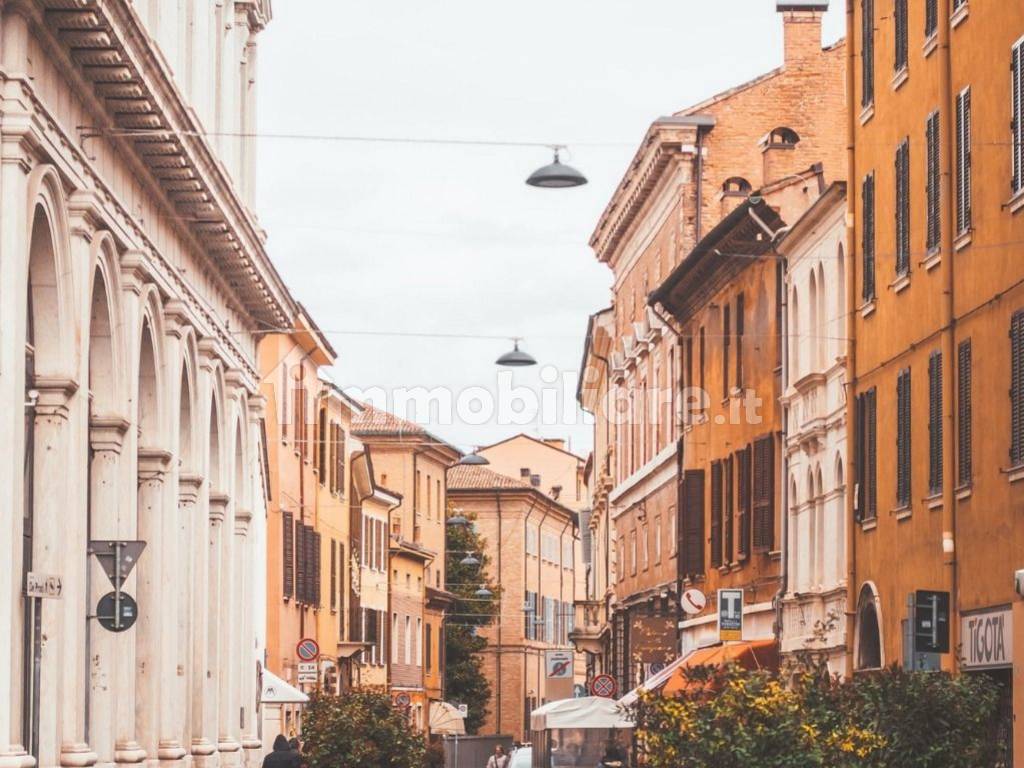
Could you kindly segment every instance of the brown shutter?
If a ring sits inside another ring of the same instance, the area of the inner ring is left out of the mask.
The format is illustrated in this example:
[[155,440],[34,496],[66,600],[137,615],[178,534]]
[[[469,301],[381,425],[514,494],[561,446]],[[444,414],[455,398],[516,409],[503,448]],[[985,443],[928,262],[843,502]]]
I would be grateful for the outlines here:
[[753,546],[756,551],[770,551],[774,545],[774,438],[769,435],[754,441],[753,493]]
[[941,220],[941,197],[939,173],[939,142],[940,138],[939,119],[939,114],[937,110],[929,116],[926,125],[927,166],[926,187],[927,211],[927,248],[931,250],[939,247],[941,240],[940,224]]
[[897,150],[895,162],[896,196],[895,204],[896,224],[896,275],[904,275],[909,272],[910,262],[910,202],[909,179],[909,140],[904,140]]
[[925,11],[925,36],[929,37],[937,32],[938,20],[938,0],[926,0]]
[[870,105],[874,102],[874,25],[873,0],[861,0],[861,35],[862,79],[862,92],[861,103],[864,108]]
[[961,342],[958,347],[957,414],[958,434],[958,486],[970,486],[972,479],[972,360],[971,341],[968,339]]
[[711,468],[710,557],[710,563],[712,567],[718,567],[722,565],[722,540],[723,508],[722,482],[723,476],[722,461],[712,461]]
[[301,603],[306,603],[306,563],[305,526],[300,522],[296,521],[294,526],[295,532],[295,596],[297,601]]
[[729,374],[730,364],[731,328],[730,304],[726,304],[723,309],[723,342],[722,365],[722,376],[723,398],[728,397],[730,388],[730,378]]
[[704,498],[705,474],[703,470],[686,470],[684,477],[684,501],[685,507],[683,515],[684,525],[683,531],[682,574],[689,576],[704,575]]
[[941,493],[943,480],[943,437],[942,410],[943,400],[942,385],[943,377],[941,352],[936,351],[931,354],[929,360],[929,490],[931,494]]
[[875,223],[874,178],[873,174],[869,174],[863,179],[862,190],[862,268],[863,273],[862,296],[865,302],[870,301],[875,298]]
[[734,555],[734,468],[733,457],[729,456],[724,462],[724,520],[724,549],[723,560],[725,564],[729,564],[733,561]]
[[872,519],[877,518],[877,390],[873,386],[865,395],[865,428],[866,494],[866,517]]
[[293,598],[295,589],[294,554],[294,526],[293,517],[290,512],[282,512],[283,573],[283,598],[288,599]]
[[1011,186],[1014,194],[1024,188],[1024,40],[1013,47],[1012,54],[1011,78],[1012,138],[1012,165],[1013,169]]
[[956,96],[956,156],[957,178],[957,233],[964,233],[970,230],[972,225],[971,138],[971,89],[967,88]]
[[735,319],[736,333],[736,347],[735,378],[736,386],[738,389],[743,387],[743,336],[745,328],[745,301],[743,293],[738,293],[736,300],[736,315]]
[[314,531],[311,536],[312,542],[313,565],[312,572],[312,601],[315,608],[319,609],[321,605],[322,592],[321,588],[322,580],[322,572],[321,568],[322,560],[322,541],[320,532]]
[[337,542],[332,538],[330,544],[330,594],[329,598],[331,611],[337,610],[337,590],[338,586],[337,577]]
[[908,368],[901,371],[897,379],[897,420],[896,424],[897,432],[896,438],[897,466],[896,501],[898,506],[909,506],[911,497],[911,409],[910,370]]
[[908,0],[896,0],[894,11],[894,39],[895,43],[894,60],[894,68],[897,72],[907,66],[908,60]]
[[736,453],[738,468],[738,518],[739,537],[737,551],[740,557],[746,557],[750,551],[750,539],[751,533],[750,526],[751,474],[751,445],[747,446]]

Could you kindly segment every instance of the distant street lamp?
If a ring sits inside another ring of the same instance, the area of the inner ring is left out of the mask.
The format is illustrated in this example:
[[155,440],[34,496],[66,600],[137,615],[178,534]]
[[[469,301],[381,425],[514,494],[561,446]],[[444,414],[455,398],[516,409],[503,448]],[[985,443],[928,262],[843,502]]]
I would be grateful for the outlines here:
[[489,598],[493,596],[493,594],[486,586],[482,586],[474,592],[474,596],[481,598]]
[[502,355],[496,360],[496,364],[500,366],[511,367],[524,367],[536,365],[536,360],[529,354],[519,349],[519,343],[520,339],[514,338],[514,349]]
[[469,553],[459,561],[461,565],[468,566],[475,566],[480,564],[480,560],[475,557],[473,553]]
[[554,159],[552,163],[536,170],[527,178],[526,183],[531,186],[543,188],[565,188],[582,186],[588,183],[586,177],[576,169],[560,162],[559,153],[563,147],[555,146],[554,151]]
[[469,520],[458,511],[456,513],[448,518],[446,522],[447,526],[465,526],[469,524]]
[[477,466],[488,465],[490,462],[484,457],[474,452],[462,457],[457,463],[458,465],[469,466]]

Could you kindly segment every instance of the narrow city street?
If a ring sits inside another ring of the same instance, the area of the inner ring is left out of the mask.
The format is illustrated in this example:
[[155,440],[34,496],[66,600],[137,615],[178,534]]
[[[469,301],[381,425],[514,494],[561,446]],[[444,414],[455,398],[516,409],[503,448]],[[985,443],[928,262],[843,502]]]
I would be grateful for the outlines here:
[[0,549],[0,768],[1011,768],[1024,762],[1024,497],[1024,3],[992,0],[568,0],[510,3],[432,0],[0,0],[0,435]]

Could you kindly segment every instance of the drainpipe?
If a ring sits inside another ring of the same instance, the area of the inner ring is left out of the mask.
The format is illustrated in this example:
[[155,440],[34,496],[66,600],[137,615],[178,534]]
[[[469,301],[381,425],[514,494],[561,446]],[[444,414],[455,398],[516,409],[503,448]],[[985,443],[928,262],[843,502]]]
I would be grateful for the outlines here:
[[[846,528],[846,574],[847,580],[845,622],[846,653],[845,676],[851,678],[854,670],[855,625],[857,592],[856,557],[856,538],[857,527],[855,511],[858,495],[856,491],[861,472],[857,458],[860,447],[856,442],[857,435],[855,406],[857,391],[856,367],[855,316],[856,287],[855,282],[855,261],[857,255],[854,180],[856,161],[854,99],[854,68],[857,62],[853,38],[847,41],[846,91],[848,103],[847,114],[847,176],[849,180],[847,190],[845,283],[846,287],[845,307],[846,315],[846,430],[847,464],[844,482],[848,490],[845,496]],[[854,2],[847,2],[847,30],[854,30]],[[857,484],[851,484],[851,478],[858,478]]]
[[[528,556],[525,549],[525,542],[527,541],[529,522],[535,507],[535,500],[528,510],[523,522],[524,559],[523,560],[523,580],[524,590],[526,589],[528,573]],[[523,680],[523,702],[527,700],[528,683],[526,674],[528,658],[528,651],[525,640],[527,639],[524,635],[524,642],[522,647],[523,669],[522,682]],[[534,611],[530,613],[524,610],[524,625],[526,621],[525,616],[529,615],[529,623],[526,628],[534,629],[536,625],[534,623],[536,616],[536,604],[534,604]],[[528,731],[528,724],[524,723],[524,731]],[[539,600],[539,583],[537,595]],[[539,547],[539,531],[538,533],[538,549]]]
[[[610,584],[610,517],[611,509],[609,497],[605,495],[604,503],[605,529],[604,563],[605,581],[605,601]],[[604,471],[606,475],[611,476],[609,454],[611,448],[610,441],[610,414],[605,413],[605,444]],[[606,399],[611,397],[611,365],[609,359],[594,352],[593,356],[604,364],[606,383]],[[605,605],[605,616],[608,616],[607,604]]]
[[[789,481],[788,422],[790,409],[787,403],[782,408],[781,431],[781,451],[780,472],[782,509],[781,514],[782,527],[781,536],[782,563],[780,585],[775,599],[776,605],[775,638],[781,649],[784,617],[783,601],[788,590],[789,562]],[[773,244],[772,252],[778,257],[781,268],[778,274],[780,283],[781,324],[779,342],[781,349],[781,394],[785,397],[789,384],[789,376],[788,285],[787,287],[788,263],[786,257],[778,252]]]
[[[940,75],[940,137],[947,137],[940,142],[940,199],[945,199],[948,205],[946,215],[941,217],[941,232],[940,247],[945,249],[944,279],[945,329],[942,340],[943,410],[942,419],[949,427],[943,430],[942,459],[943,480],[942,487],[943,505],[942,509],[944,565],[948,568],[948,583],[951,599],[951,614],[949,618],[950,648],[959,648],[959,592],[958,563],[956,554],[957,536],[957,501],[952,490],[954,480],[952,471],[956,422],[954,403],[955,317],[954,292],[955,288],[953,236],[957,202],[954,197],[952,180],[953,170],[952,143],[953,129],[952,110],[954,102],[952,84],[952,69],[950,43],[951,27],[948,21],[951,15],[950,0],[941,0],[939,11],[939,54],[941,58]],[[953,671],[959,667],[958,653],[950,656]]]
[[501,657],[503,648],[502,639],[502,613],[501,606],[504,600],[502,589],[502,516],[500,498],[500,494],[496,489],[495,494],[498,531],[497,552],[497,566],[499,607],[497,623],[496,669],[497,673],[496,708],[496,718],[497,730],[501,732],[502,682]]

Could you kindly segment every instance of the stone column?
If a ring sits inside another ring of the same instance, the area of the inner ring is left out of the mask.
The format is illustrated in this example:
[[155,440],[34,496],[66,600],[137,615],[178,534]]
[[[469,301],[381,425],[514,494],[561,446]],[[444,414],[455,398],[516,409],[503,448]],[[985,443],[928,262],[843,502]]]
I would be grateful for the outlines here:
[[207,602],[207,677],[205,682],[204,719],[204,734],[217,734],[217,751],[237,751],[237,747],[233,748],[228,739],[222,739],[223,692],[221,686],[221,667],[225,660],[221,646],[221,632],[231,625],[225,613],[227,601],[223,592],[224,581],[222,572],[225,567],[223,556],[224,527],[229,499],[225,493],[211,491],[209,495],[209,532]]
[[235,589],[234,538],[228,525],[233,523],[233,503],[227,506],[232,513],[230,520],[226,518],[220,537],[219,597],[218,662],[217,666],[219,715],[218,720],[218,748],[221,766],[239,766],[241,745],[238,739],[238,705],[236,676],[234,670],[237,660],[237,638],[238,634],[237,617],[238,601]]
[[196,547],[204,548],[203,539],[196,539],[197,528],[196,521],[203,481],[199,475],[184,474],[179,476],[178,518],[176,522],[176,535],[179,555],[177,565],[179,572],[177,584],[176,678],[174,683],[176,699],[181,705],[180,716],[177,723],[182,745],[192,751],[195,735],[201,733],[201,728],[196,732],[193,716],[194,699],[192,689],[196,661],[193,639],[197,624],[194,600]]
[[238,633],[236,647],[238,676],[237,697],[243,715],[240,723],[241,743],[243,750],[243,762],[248,766],[256,766],[259,761],[259,751],[262,745],[256,734],[254,702],[250,683],[256,677],[254,647],[252,627],[252,581],[249,533],[251,525],[252,513],[246,509],[235,509],[235,571],[237,606],[235,611]]
[[152,448],[140,448],[138,454],[138,539],[148,542],[136,568],[139,617],[136,627],[136,689],[138,694],[135,717],[137,737],[149,756],[159,757],[161,698],[164,694],[161,689],[161,652],[163,635],[172,625],[167,615],[161,581],[164,567],[161,540],[165,533],[162,526],[164,485],[171,457],[170,452]]
[[[116,736],[115,719],[115,699],[120,693],[117,688],[117,668],[123,661],[121,646],[130,635],[113,633],[101,627],[94,618],[88,622],[89,672],[89,739],[97,753],[97,762],[105,767],[113,765]],[[90,484],[89,539],[117,540],[120,499],[120,457],[129,422],[119,417],[94,418],[90,422],[90,443],[92,454],[89,470]],[[111,583],[97,559],[90,552],[88,566],[89,582],[88,607],[94,612],[100,598],[112,589]]]
[[208,484],[203,484],[199,489],[197,510],[192,525],[193,561],[191,610],[192,614],[191,646],[192,650],[190,687],[191,749],[194,764],[199,768],[209,768],[216,763],[216,718],[210,714],[216,712],[216,700],[214,687],[211,683],[213,669],[210,655],[211,637],[210,627],[213,584],[211,558],[217,536],[213,529],[215,517],[219,526],[223,520],[223,506],[213,502],[220,497],[210,491]]

